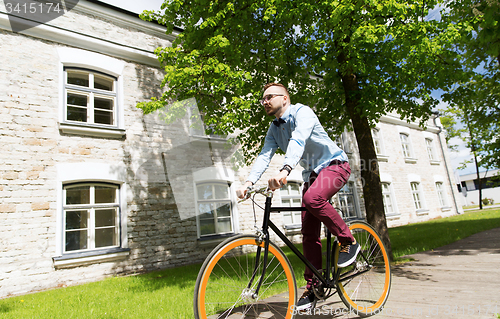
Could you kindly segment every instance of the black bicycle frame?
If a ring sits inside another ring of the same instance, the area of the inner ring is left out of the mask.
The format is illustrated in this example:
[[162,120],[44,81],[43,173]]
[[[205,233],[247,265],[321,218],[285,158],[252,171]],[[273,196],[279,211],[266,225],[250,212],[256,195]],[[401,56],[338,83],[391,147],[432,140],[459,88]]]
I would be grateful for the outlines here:
[[[256,289],[255,294],[257,296],[261,286],[267,269],[267,259],[270,239],[268,229],[271,228],[274,232],[294,253],[313,273],[322,284],[327,288],[333,284],[326,279],[330,277],[330,271],[331,267],[329,263],[331,259],[331,232],[327,232],[327,265],[325,276],[318,271],[305,257],[295,246],[278,228],[270,219],[271,212],[292,211],[305,211],[305,207],[272,207],[272,198],[268,196],[266,199],[262,229],[265,237],[264,242],[264,260],[262,274]],[[255,270],[260,260],[260,251],[261,245],[257,251]],[[250,288],[255,277],[256,274],[254,270],[254,274],[249,283],[248,288]],[[335,278],[333,282],[335,282]]]

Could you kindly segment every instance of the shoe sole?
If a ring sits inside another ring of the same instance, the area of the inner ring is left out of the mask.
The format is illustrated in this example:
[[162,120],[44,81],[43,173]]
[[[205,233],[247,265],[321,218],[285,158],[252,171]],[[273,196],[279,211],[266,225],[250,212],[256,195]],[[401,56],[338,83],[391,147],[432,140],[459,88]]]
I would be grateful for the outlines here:
[[295,310],[298,311],[303,311],[314,307],[316,302],[311,302],[311,303],[300,306],[295,306]]
[[358,244],[356,252],[351,259],[350,259],[344,263],[342,264],[338,264],[338,267],[341,268],[346,267],[353,263],[355,260],[359,252],[361,247],[360,248],[360,244],[359,246]]

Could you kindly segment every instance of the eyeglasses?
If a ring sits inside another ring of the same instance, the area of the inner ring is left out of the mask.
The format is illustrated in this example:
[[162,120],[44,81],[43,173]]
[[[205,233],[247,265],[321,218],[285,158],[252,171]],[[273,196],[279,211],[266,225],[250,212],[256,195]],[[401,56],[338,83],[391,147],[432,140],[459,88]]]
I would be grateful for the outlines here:
[[268,102],[272,99],[277,96],[285,96],[282,94],[269,94],[265,96],[260,100],[261,104],[265,104],[263,103]]

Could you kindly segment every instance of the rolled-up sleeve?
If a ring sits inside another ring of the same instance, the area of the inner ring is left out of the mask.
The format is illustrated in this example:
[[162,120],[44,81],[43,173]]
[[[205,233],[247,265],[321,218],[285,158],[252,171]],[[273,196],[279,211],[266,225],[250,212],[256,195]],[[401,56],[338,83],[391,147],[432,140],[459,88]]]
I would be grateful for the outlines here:
[[264,145],[255,162],[249,175],[250,176],[246,179],[254,184],[257,182],[268,167],[270,162],[278,147],[277,143],[271,132],[271,128],[269,128],[265,140]]

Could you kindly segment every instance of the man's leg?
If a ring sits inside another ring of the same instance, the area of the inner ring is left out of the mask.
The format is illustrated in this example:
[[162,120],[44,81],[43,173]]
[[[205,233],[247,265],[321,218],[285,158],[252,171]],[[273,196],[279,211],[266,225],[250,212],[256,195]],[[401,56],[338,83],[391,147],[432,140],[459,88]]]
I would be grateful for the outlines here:
[[[312,182],[304,193],[303,198],[303,205],[307,208],[308,212],[315,216],[318,220],[324,223],[326,227],[330,230],[332,234],[336,236],[341,244],[348,244],[353,243],[354,239],[348,227],[339,214],[328,201],[334,195],[344,186],[348,179],[350,174],[350,167],[347,162],[342,164],[329,166],[323,169],[317,177]],[[307,239],[307,242],[312,242],[312,239]]]

